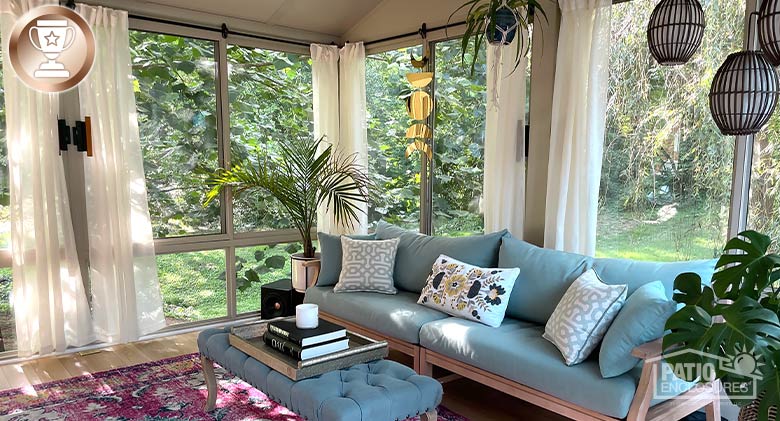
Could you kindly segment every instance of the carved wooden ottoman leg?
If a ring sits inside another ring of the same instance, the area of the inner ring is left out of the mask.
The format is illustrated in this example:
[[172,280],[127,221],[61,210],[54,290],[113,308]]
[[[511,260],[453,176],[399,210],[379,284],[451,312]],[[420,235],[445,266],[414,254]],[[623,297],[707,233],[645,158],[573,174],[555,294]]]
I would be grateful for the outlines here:
[[431,410],[426,412],[422,414],[421,413],[420,420],[423,421],[436,421],[438,420],[438,416],[436,408]]
[[217,385],[213,362],[209,359],[202,355],[201,357],[202,368],[208,392],[208,394],[205,406],[205,411],[208,412],[214,410],[217,397]]

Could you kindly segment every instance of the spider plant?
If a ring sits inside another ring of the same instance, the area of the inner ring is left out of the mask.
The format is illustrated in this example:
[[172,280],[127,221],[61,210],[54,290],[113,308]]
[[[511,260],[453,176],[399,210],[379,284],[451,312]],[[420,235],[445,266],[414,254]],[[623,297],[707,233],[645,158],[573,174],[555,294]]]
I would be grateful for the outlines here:
[[280,142],[280,154],[274,158],[266,151],[261,153],[256,164],[238,164],[229,169],[219,169],[207,176],[207,184],[210,188],[206,195],[204,206],[217,198],[225,188],[231,187],[235,196],[239,197],[246,192],[261,191],[268,193],[278,201],[286,211],[295,228],[299,231],[303,245],[303,257],[309,259],[316,257],[312,241],[312,232],[316,225],[318,207],[324,205],[333,211],[335,223],[353,227],[359,212],[364,212],[360,205],[367,202],[370,181],[363,167],[356,162],[356,155],[339,154],[333,150],[333,145],[326,143],[323,137],[315,141],[307,139],[293,139],[287,142]]
[[[473,75],[478,56],[485,40],[492,44],[510,44],[518,31],[527,31],[532,23],[532,18],[535,11],[540,12],[542,17],[546,20],[546,14],[537,0],[468,0],[454,11],[448,19],[448,26],[455,14],[467,8],[466,27],[462,40],[461,56],[462,64],[466,63],[466,55],[471,43],[473,50],[471,61],[471,72]],[[517,42],[515,69],[519,64],[520,58],[527,53],[529,46],[524,42]],[[510,31],[505,40],[501,31],[506,31],[516,23],[517,27]]]

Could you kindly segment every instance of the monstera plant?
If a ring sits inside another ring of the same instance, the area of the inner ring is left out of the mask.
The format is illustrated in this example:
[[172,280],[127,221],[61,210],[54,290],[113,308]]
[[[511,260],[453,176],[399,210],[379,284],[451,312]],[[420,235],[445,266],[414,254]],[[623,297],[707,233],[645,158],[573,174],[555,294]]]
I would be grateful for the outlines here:
[[[768,252],[772,243],[769,237],[754,231],[745,231],[728,241],[722,254],[717,262],[711,285],[704,285],[698,274],[684,273],[676,278],[674,300],[685,305],[667,320],[666,328],[670,331],[662,340],[666,361],[674,367],[682,367],[684,363],[691,367],[713,367],[711,380],[719,379],[726,385],[725,390],[733,402],[743,407],[739,419],[753,419],[748,414],[758,414],[761,420],[774,419],[774,411],[780,404],[780,323],[777,318],[780,313],[780,255]],[[695,370],[675,370],[675,374],[687,381],[704,381]]]
[[205,205],[218,198],[225,188],[230,187],[237,198],[246,192],[261,191],[273,197],[282,205],[301,237],[304,252],[291,255],[293,287],[302,292],[315,281],[319,270],[319,260],[313,245],[313,234],[316,224],[318,207],[325,206],[332,211],[335,223],[345,226],[352,226],[358,217],[358,213],[363,211],[360,205],[367,202],[370,182],[364,167],[356,163],[356,156],[336,153],[331,144],[325,144],[324,137],[314,141],[307,139],[291,139],[285,142],[279,142],[280,153],[273,157],[266,151],[261,151],[255,163],[247,164],[240,163],[229,169],[219,169],[208,176],[207,183],[210,189],[206,195]]

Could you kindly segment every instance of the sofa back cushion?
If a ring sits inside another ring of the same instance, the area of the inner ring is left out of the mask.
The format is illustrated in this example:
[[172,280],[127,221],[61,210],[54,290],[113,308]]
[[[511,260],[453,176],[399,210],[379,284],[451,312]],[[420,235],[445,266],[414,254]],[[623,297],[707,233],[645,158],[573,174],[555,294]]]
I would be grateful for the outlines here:
[[601,280],[606,284],[617,285],[627,284],[629,296],[641,286],[654,281],[662,281],[669,299],[672,295],[674,280],[680,273],[691,272],[699,274],[705,283],[709,283],[714,270],[715,260],[699,260],[683,262],[647,262],[624,259],[596,258],[538,247],[510,236],[503,239],[499,257],[498,267],[502,268],[517,267],[521,270],[509,301],[507,316],[541,324],[546,324],[555,307],[573,281],[588,269],[593,268]]
[[[320,272],[316,284],[318,286],[333,286],[338,282],[342,267],[342,254],[341,236],[327,234],[322,232],[318,232],[318,240],[320,251],[320,257],[321,263]],[[375,233],[367,235],[350,235],[349,238],[360,240],[372,240],[376,239]]]
[[497,267],[499,250],[501,245],[501,238],[507,234],[506,230],[490,234],[453,238],[430,236],[409,231],[379,220],[376,231],[376,238],[380,240],[398,238],[399,242],[394,273],[395,286],[402,290],[419,293],[421,292],[437,258],[443,254],[472,265],[482,267]]
[[679,274],[687,272],[697,273],[705,284],[709,284],[713,275],[716,259],[675,262],[654,262],[607,258],[598,258],[593,260],[593,267],[604,282],[608,284],[628,284],[628,292],[629,296],[641,286],[656,281],[662,282],[668,298],[672,297],[674,289],[674,280]]
[[499,255],[498,268],[505,268],[519,267],[520,272],[509,300],[507,316],[540,324],[546,324],[561,299],[571,284],[588,269],[592,266],[592,258],[576,254],[562,252],[538,247],[510,236],[503,237]]

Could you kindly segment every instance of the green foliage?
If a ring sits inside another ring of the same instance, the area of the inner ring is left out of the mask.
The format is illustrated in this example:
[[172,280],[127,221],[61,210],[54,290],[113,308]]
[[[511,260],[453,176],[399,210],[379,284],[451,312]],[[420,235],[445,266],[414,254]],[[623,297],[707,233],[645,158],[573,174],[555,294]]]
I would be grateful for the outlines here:
[[[703,284],[698,274],[684,273],[675,279],[675,300],[685,305],[667,320],[666,327],[670,332],[662,339],[667,362],[674,364],[711,364],[715,369],[715,377],[731,384],[739,384],[749,380],[746,374],[718,363],[720,358],[733,358],[745,351],[759,358],[757,386],[758,392],[763,394],[761,419],[767,419],[767,401],[774,405],[780,400],[780,385],[777,381],[778,377],[780,350],[780,322],[778,318],[778,282],[780,271],[780,256],[768,253],[771,242],[770,238],[754,231],[745,231],[729,241],[716,265],[711,287]],[[750,403],[738,398],[745,393],[737,388],[725,387],[726,391],[735,403],[742,404]],[[674,371],[688,381],[714,380],[694,378],[699,373]],[[732,301],[718,302],[716,297]]]
[[[470,63],[471,74],[474,74],[479,55],[484,53],[484,46],[486,37],[492,40],[498,31],[495,24],[499,9],[506,7],[514,10],[518,23],[517,33],[524,31],[528,32],[533,18],[527,11],[532,9],[539,13],[546,21],[546,14],[537,0],[468,0],[454,11],[447,20],[449,24],[455,14],[462,10],[467,8],[466,28],[461,41],[461,63]],[[515,68],[520,62],[520,58],[528,52],[529,45],[517,42]],[[472,50],[469,55],[468,51],[471,43]]]
[[218,198],[224,189],[230,187],[237,198],[247,191],[262,191],[275,198],[285,210],[292,223],[300,233],[304,248],[303,255],[308,258],[315,257],[312,242],[312,232],[315,227],[318,207],[325,206],[332,211],[336,223],[351,226],[358,217],[358,212],[363,212],[359,205],[367,201],[370,182],[363,168],[357,164],[355,155],[346,156],[333,152],[333,146],[324,144],[324,137],[314,142],[305,139],[292,139],[278,143],[279,151],[278,157],[269,156],[268,152],[258,151],[258,159],[245,165],[238,164],[229,169],[219,169],[210,174],[206,182],[210,189],[206,195],[204,207]]
[[[708,93],[714,73],[730,52],[741,50],[745,6],[743,1],[718,1],[705,4],[707,27],[701,47],[688,64],[672,67],[658,65],[649,54],[645,32],[647,22],[655,4],[651,2],[628,2],[612,6],[612,20],[608,107],[600,197],[599,223],[601,229],[597,247],[613,256],[630,253],[645,242],[664,244],[674,260],[717,257],[726,234],[727,212],[731,189],[734,143],[732,138],[721,135],[711,118],[708,105]],[[630,244],[617,254],[612,251],[624,232],[628,233],[643,225],[637,244]],[[682,216],[690,217],[687,221],[672,222]],[[613,233],[617,238],[602,237]]]

